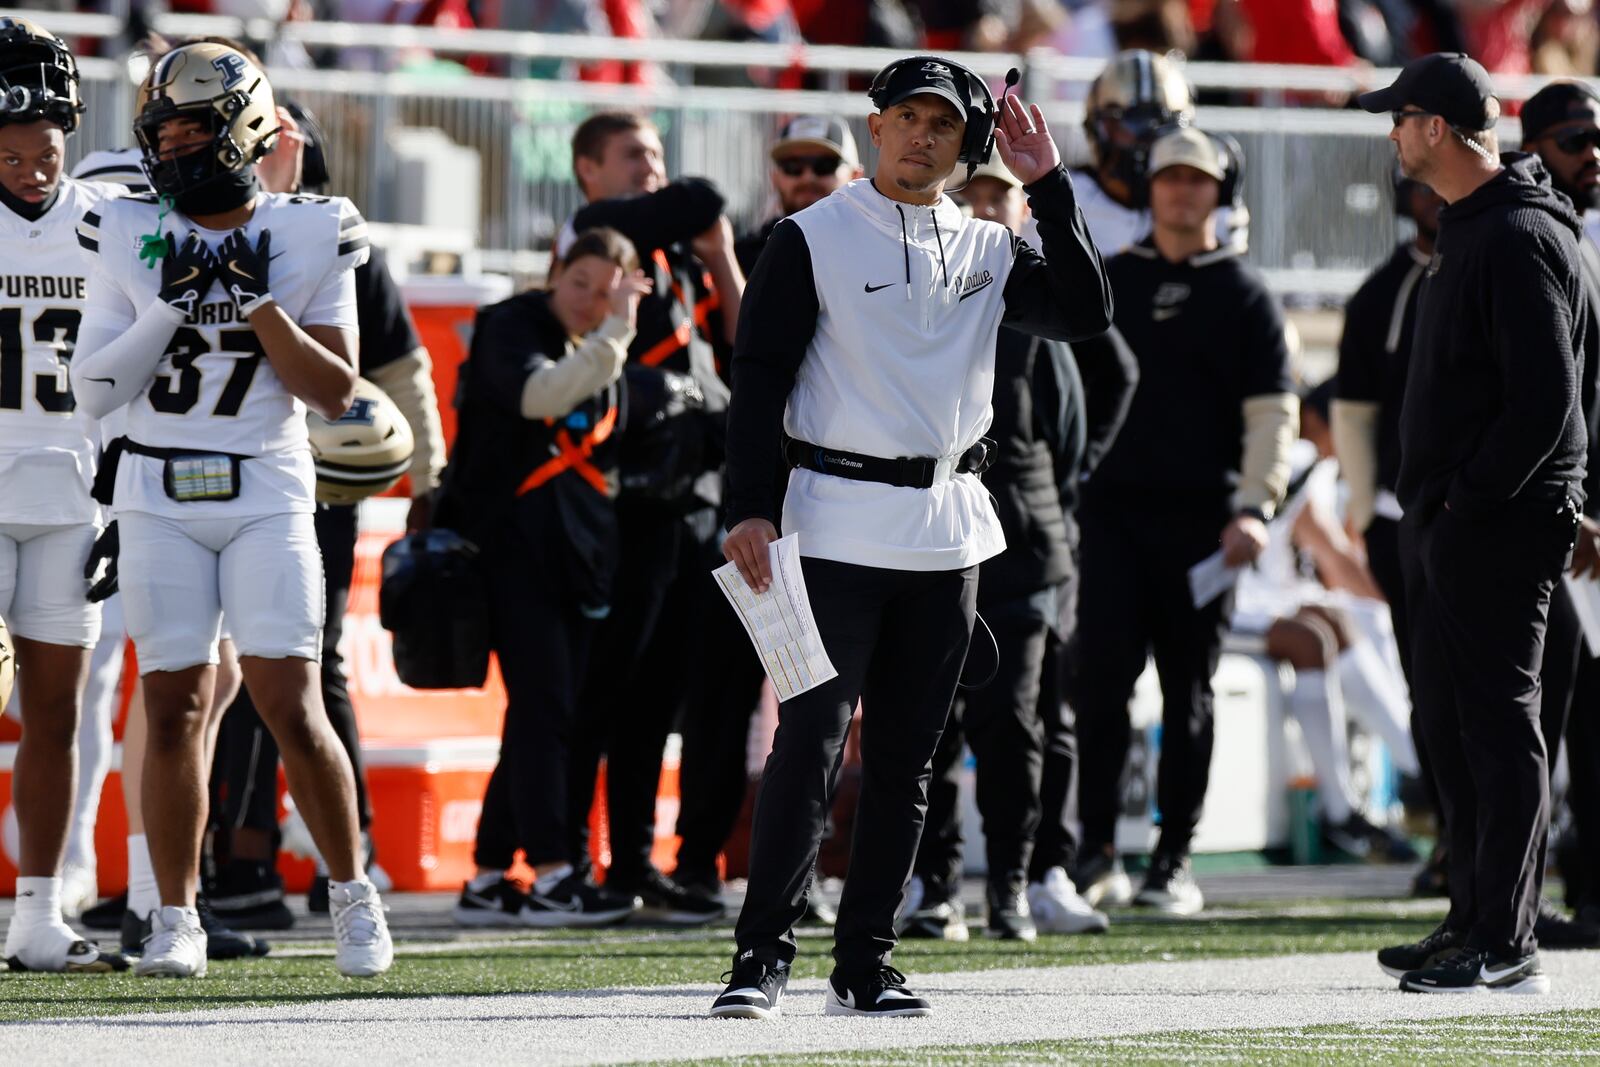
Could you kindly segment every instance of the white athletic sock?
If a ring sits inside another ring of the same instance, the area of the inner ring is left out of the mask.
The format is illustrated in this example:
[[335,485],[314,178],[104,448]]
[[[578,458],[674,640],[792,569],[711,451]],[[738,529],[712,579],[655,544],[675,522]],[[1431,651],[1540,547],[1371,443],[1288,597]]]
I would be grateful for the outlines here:
[[569,864],[564,864],[544,875],[537,877],[533,891],[540,894],[547,894],[551,891],[563,880],[573,874],[573,867]]
[[1341,824],[1351,816],[1355,799],[1349,779],[1345,715],[1336,679],[1321,670],[1297,670],[1295,686],[1289,701],[1289,708],[1298,723],[1318,779],[1320,800],[1324,814],[1331,824]]
[[1355,644],[1339,655],[1337,669],[1340,685],[1349,700],[1350,710],[1366,727],[1383,740],[1397,769],[1403,774],[1416,775],[1420,770],[1410,729],[1410,706],[1402,682],[1388,666],[1376,648],[1364,641]]
[[481,892],[490,888],[504,878],[506,872],[502,869],[495,869],[479,868],[477,873],[471,880],[469,884],[471,890],[475,892]]
[[161,906],[159,891],[154,873],[146,836],[138,833],[127,838],[129,878],[128,897],[128,908],[142,919]]
[[58,924],[62,921],[60,912],[61,877],[17,877],[16,890],[15,915],[21,925],[50,924]]

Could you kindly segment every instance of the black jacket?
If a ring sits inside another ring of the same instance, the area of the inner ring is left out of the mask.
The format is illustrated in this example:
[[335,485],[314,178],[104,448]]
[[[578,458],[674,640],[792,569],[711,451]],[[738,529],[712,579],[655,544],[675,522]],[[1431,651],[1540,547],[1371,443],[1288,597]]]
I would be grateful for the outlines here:
[[1085,487],[1085,507],[1101,502],[1142,503],[1227,515],[1242,460],[1243,402],[1251,397],[1292,392],[1282,316],[1263,280],[1232,248],[1221,248],[1175,263],[1164,259],[1149,237],[1110,260],[1106,268],[1116,297],[1116,327],[1139,362],[1139,384],[1120,434]]
[[1442,211],[1435,254],[1423,282],[1401,423],[1401,467],[1396,492],[1405,511],[1426,522],[1444,504],[1462,519],[1484,514],[1515,499],[1582,499],[1588,441],[1578,394],[1583,365],[1599,341],[1589,323],[1588,301],[1578,269],[1581,222],[1568,201],[1553,190],[1543,165],[1534,155],[1508,154],[1502,173]]
[[1344,327],[1339,346],[1336,394],[1340,399],[1378,403],[1376,485],[1392,492],[1397,483],[1400,466],[1400,413],[1404,398],[1421,280],[1428,261],[1409,240],[1398,247],[1388,261],[1369,276],[1346,305]]
[[[479,311],[468,360],[461,367],[457,398],[459,429],[444,476],[434,522],[475,542],[489,557],[501,550],[533,555],[540,570],[558,580],[587,606],[608,604],[618,551],[614,498],[616,494],[619,382],[581,403],[562,420],[526,419],[521,412],[522,391],[530,374],[547,361],[558,361],[565,355],[569,338],[549,307],[547,292],[531,290]],[[550,468],[556,473],[536,487],[524,489],[528,476],[592,434],[598,437],[586,462],[606,478],[607,490],[600,492],[569,463]]]

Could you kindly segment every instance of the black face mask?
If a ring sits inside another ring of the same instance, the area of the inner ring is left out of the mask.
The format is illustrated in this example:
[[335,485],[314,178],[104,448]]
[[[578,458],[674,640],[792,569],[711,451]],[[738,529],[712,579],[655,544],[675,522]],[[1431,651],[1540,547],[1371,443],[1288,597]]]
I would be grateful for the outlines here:
[[250,202],[260,190],[255,171],[253,167],[237,172],[224,172],[216,175],[197,188],[179,193],[174,199],[179,211],[189,217],[219,214],[236,209]]
[[29,221],[37,221],[59,200],[60,188],[59,183],[46,200],[36,204],[17,198],[0,184],[0,202],[17,215]]

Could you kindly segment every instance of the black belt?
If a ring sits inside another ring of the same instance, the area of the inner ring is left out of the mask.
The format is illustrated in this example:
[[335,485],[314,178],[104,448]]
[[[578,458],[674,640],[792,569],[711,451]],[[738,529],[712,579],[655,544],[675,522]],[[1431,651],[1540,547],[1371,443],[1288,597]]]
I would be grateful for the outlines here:
[[[783,448],[784,457],[790,466],[853,480],[877,482],[895,486],[927,489],[936,484],[941,460],[936,457],[906,457],[888,459],[840,450],[829,449],[786,436]],[[951,474],[969,473],[981,474],[992,464],[997,452],[996,441],[983,438],[958,458],[950,470]]]
[[116,476],[121,454],[128,453],[166,460],[199,454],[224,455],[236,461],[243,461],[254,457],[217,451],[191,448],[159,448],[138,443],[124,436],[118,436],[107,445],[101,457],[90,496],[99,503],[106,506],[112,506]]

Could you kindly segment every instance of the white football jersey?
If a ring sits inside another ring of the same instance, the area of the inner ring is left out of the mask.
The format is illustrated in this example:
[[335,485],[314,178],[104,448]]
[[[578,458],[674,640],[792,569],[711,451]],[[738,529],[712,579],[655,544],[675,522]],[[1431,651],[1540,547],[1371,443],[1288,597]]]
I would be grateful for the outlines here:
[[[314,479],[303,405],[278,379],[253,332],[221,285],[213,285],[185,324],[177,328],[152,377],[126,407],[126,436],[149,447],[222,452],[252,457],[242,465],[239,497],[226,501],[177,502],[168,497],[162,487],[162,460],[125,454],[117,476],[114,512],[135,511],[184,518],[228,517],[314,510]],[[245,230],[253,248],[264,231],[271,231],[269,288],[278,305],[301,326],[332,326],[357,333],[354,269],[368,259],[367,225],[346,198],[263,193]],[[79,242],[99,257],[91,282],[86,320],[101,329],[125,330],[159,296],[161,271],[139,257],[142,236],[162,231],[181,243],[192,230],[215,252],[229,233],[201,228],[174,211],[163,218],[157,197],[142,193],[110,202],[103,212],[86,214],[78,232]]]
[[67,374],[85,304],[94,259],[73,238],[80,220],[125,191],[122,187],[62,178],[58,201],[36,221],[0,207],[0,522],[62,524],[93,521],[98,510],[89,495],[96,464],[98,435],[95,421],[77,411]]

